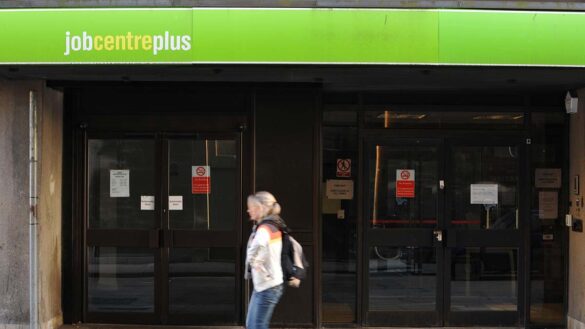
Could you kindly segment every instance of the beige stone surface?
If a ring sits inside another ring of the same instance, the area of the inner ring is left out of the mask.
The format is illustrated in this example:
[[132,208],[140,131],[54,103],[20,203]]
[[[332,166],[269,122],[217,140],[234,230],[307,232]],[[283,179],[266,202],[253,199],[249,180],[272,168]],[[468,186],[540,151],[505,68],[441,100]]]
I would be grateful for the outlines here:
[[[569,236],[569,286],[568,293],[569,301],[568,322],[579,326],[585,323],[585,257],[583,256],[585,251],[585,233],[581,232],[574,232],[571,230]],[[570,211],[574,218],[585,219],[585,210],[581,203],[581,207],[576,207],[576,199],[581,200],[585,190],[585,89],[581,89],[578,94],[579,96],[579,108],[578,113],[571,115],[570,134],[570,183],[576,175],[580,176],[580,195],[574,195],[572,185],[569,194],[571,199],[572,204]]]
[[38,170],[39,194],[38,230],[39,264],[39,321],[41,329],[50,329],[59,327],[63,322],[62,318],[61,297],[61,223],[62,213],[61,208],[62,168],[63,100],[62,93],[45,87],[40,94],[39,104],[40,108],[39,114],[40,138],[40,154]]

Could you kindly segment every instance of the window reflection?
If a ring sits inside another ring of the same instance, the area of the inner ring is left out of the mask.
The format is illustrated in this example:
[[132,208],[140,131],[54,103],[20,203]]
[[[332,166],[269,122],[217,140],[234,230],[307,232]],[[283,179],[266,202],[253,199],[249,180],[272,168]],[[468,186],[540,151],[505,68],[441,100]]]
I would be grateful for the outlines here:
[[494,248],[454,248],[451,252],[451,311],[517,311],[518,282],[517,278],[518,258],[518,249]]

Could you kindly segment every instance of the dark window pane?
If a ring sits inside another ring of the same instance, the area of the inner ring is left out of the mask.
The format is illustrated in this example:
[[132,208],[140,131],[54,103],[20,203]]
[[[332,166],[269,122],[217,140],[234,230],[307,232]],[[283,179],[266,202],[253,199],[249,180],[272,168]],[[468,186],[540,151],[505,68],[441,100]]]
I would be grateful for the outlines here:
[[495,248],[454,248],[451,252],[451,311],[516,311],[518,298],[518,253],[517,249]]
[[[371,198],[368,205],[370,209],[370,227],[377,228],[435,227],[437,223],[437,187],[438,179],[437,147],[433,146],[395,145],[376,145],[369,149],[369,194]],[[404,187],[397,184],[397,174],[405,170],[409,172],[410,178],[414,177],[413,190],[409,193],[402,193]]]
[[89,247],[88,252],[88,312],[143,312],[150,313],[154,312],[154,271],[155,255],[154,250],[134,248],[100,247]]
[[[233,230],[236,222],[237,205],[238,156],[235,140],[169,140],[169,197],[182,197],[182,209],[169,210],[170,228],[175,229],[188,229],[208,231],[226,231]],[[210,181],[209,194],[206,190],[201,193],[192,191],[194,183],[192,179],[194,166],[208,166]]]
[[[455,174],[453,180],[454,197],[450,206],[453,210],[453,218],[450,219],[453,226],[475,229],[518,229],[519,225],[519,160],[517,146],[457,146],[453,148],[452,162]],[[482,194],[490,196],[495,196],[495,202],[482,203],[481,198]]]
[[[566,258],[563,252],[567,237],[564,225],[564,218],[558,216],[563,213],[563,202],[564,198],[562,188],[537,182],[536,172],[544,170],[558,173],[558,180],[562,180],[564,166],[563,141],[566,113],[532,113],[532,120],[533,137],[531,167],[535,169],[531,174],[532,187],[531,192],[531,242],[530,303],[530,322],[537,325],[546,326],[564,326],[566,321],[564,313],[564,305],[565,269]],[[542,198],[543,194],[554,197],[548,201]],[[554,201],[555,196],[557,200],[555,204],[549,204]],[[550,209],[545,213],[544,208]]]
[[[134,229],[151,229],[157,227],[154,209],[141,209],[141,197],[146,196],[155,199],[155,145],[154,140],[126,140],[89,139],[88,144],[88,189],[89,196],[88,205],[89,227],[96,229],[113,229],[117,228]],[[129,186],[124,185],[129,182]]]
[[203,319],[209,319],[213,322],[230,323],[237,321],[235,310],[236,306],[235,273],[235,250],[231,248],[180,248],[171,249],[169,267],[169,311],[174,314],[197,314]]
[[[322,314],[324,322],[333,323],[350,323],[355,322],[356,314],[357,264],[356,266],[357,244],[356,226],[357,220],[357,197],[348,200],[344,199],[329,199],[324,192],[321,205],[322,215],[323,234],[322,251],[323,266],[322,273]],[[357,139],[357,129],[346,127],[323,127],[323,176],[325,181],[332,179],[339,179],[350,180],[354,182],[354,189],[357,188],[358,162]],[[337,159],[349,159],[351,163],[350,177],[337,178]]]
[[437,273],[437,261],[435,248],[402,246],[401,247],[375,246],[370,250],[369,265],[369,311],[435,311],[436,307]]

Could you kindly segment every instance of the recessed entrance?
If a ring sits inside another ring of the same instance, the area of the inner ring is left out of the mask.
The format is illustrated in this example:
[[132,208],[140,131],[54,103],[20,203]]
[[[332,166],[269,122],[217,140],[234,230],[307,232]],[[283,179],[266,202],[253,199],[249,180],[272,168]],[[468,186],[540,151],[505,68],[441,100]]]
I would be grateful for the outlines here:
[[523,251],[521,229],[526,222],[522,195],[526,194],[522,167],[525,162],[523,139],[511,137],[500,140],[479,137],[429,139],[413,138],[392,138],[382,135],[365,136],[364,193],[365,242],[364,251],[366,321],[368,325],[417,326],[487,325],[512,326],[519,323],[519,300],[522,266],[518,259]]
[[242,177],[241,133],[234,131],[191,133],[170,133],[158,131],[153,133],[115,133],[87,132],[83,144],[87,154],[85,167],[85,249],[83,314],[85,322],[154,324],[231,325],[241,323],[243,292],[241,281],[241,231]]

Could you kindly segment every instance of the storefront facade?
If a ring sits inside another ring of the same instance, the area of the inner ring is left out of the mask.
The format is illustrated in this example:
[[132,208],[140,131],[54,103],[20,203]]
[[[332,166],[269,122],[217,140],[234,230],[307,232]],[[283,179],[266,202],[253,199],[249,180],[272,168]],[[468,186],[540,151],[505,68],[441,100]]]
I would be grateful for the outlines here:
[[[289,288],[276,311],[273,324],[288,327],[409,327],[438,326],[567,327],[569,319],[582,323],[569,300],[569,230],[564,219],[576,202],[570,165],[570,112],[564,103],[567,90],[575,95],[583,83],[585,16],[578,12],[359,8],[193,8],[22,9],[0,11],[5,27],[0,36],[10,47],[0,51],[5,86],[27,78],[42,80],[42,87],[25,85],[31,110],[43,109],[48,94],[58,93],[54,106],[62,111],[60,146],[60,218],[52,245],[60,256],[48,263],[59,267],[48,277],[39,265],[40,295],[61,302],[61,308],[35,310],[32,302],[28,313],[39,312],[41,326],[51,327],[56,323],[216,326],[243,326],[250,287],[243,277],[244,245],[251,228],[245,212],[246,195],[262,189],[274,192],[283,207],[283,214],[312,264],[300,289]],[[45,30],[23,29],[20,22],[31,22],[33,17]],[[42,260],[51,243],[37,249]],[[60,289],[46,289],[59,281]]]

